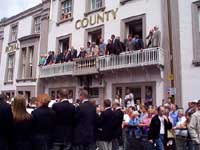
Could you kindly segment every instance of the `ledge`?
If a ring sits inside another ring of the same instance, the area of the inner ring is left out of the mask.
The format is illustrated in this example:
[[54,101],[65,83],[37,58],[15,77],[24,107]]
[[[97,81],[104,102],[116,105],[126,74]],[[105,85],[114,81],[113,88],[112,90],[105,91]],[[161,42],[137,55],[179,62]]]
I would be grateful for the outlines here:
[[8,45],[10,45],[18,42],[16,41],[18,40],[16,40],[8,42]]
[[197,60],[193,60],[192,63],[194,66],[200,66],[200,59],[195,59]]
[[133,0],[120,0],[120,3],[123,5],[128,2]]
[[73,17],[71,17],[71,18],[58,21],[56,24],[58,26],[63,23],[70,21],[72,22],[73,21]]
[[88,16],[90,14],[100,11],[104,11],[106,7],[105,6],[94,10],[89,11],[84,13],[84,16]]
[[5,85],[13,84],[13,81],[5,81],[4,84]]
[[16,79],[16,82],[25,82],[29,81],[34,82],[38,79],[35,78],[32,78],[28,79]]
[[40,38],[40,33],[33,33],[33,34],[26,36],[22,37],[18,39],[20,42],[23,41],[36,38]]

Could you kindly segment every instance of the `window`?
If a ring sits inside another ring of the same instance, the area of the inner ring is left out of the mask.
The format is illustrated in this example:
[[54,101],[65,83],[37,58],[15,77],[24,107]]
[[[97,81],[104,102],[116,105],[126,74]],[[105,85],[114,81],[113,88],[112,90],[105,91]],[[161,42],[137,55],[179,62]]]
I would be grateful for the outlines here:
[[22,78],[23,80],[26,76],[26,48],[23,48],[22,51]]
[[8,68],[7,73],[7,80],[8,82],[12,82],[13,81],[14,67],[14,54],[9,54],[8,57],[8,66],[7,70]]
[[33,57],[34,47],[30,47],[29,50],[29,77],[32,78],[33,76]]
[[72,16],[72,0],[66,0],[62,2],[61,5],[61,20],[66,20],[71,18]]
[[91,10],[93,10],[101,8],[103,5],[103,1],[101,0],[91,0]]
[[200,39],[200,1],[195,1],[197,2],[193,2],[192,5],[192,22],[193,38],[193,59],[192,63],[196,66],[200,66],[200,51],[199,46],[200,48],[200,41],[199,43]]
[[10,37],[12,43],[13,40],[14,41],[18,40],[17,39],[17,27],[18,29],[17,25],[16,25],[12,27],[11,30],[11,39]]
[[40,17],[36,17],[35,19],[34,17],[34,31],[32,32],[36,33],[39,33],[40,32],[41,24],[41,18]]

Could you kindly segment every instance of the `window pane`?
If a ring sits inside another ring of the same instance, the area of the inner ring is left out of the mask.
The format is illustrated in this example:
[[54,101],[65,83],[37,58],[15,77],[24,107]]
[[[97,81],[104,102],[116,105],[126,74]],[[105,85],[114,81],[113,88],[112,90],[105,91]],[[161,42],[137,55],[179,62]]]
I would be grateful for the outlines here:
[[34,20],[34,31],[35,33],[40,32],[40,29],[41,21],[40,17],[36,17]]
[[61,9],[62,7],[61,19],[66,19],[72,17],[72,13],[71,15],[72,11],[72,0],[68,0],[64,1],[61,5],[62,5]]
[[92,10],[97,9],[102,7],[102,0],[91,0],[91,8]]
[[13,79],[14,63],[14,54],[12,54],[8,56],[8,66],[7,70],[8,69],[7,75],[8,79],[7,77],[8,81],[12,81]]

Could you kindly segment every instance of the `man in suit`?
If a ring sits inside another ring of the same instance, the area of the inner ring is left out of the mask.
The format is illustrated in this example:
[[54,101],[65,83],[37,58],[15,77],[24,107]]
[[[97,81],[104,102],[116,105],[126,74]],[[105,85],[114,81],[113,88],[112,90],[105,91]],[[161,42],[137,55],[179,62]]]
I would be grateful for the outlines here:
[[122,125],[124,114],[122,111],[119,103],[115,102],[113,105],[114,113],[114,120],[113,122],[114,126],[113,130],[115,131],[113,141],[113,150],[119,150],[119,148],[123,145],[122,140]]
[[111,36],[111,41],[112,53],[116,55],[118,55],[123,51],[124,51],[123,47],[124,47],[122,43],[121,43],[119,38],[116,38],[114,34]]
[[72,58],[71,56],[72,60],[70,61],[72,61],[77,58],[77,51],[72,45],[71,50],[71,54]]
[[113,130],[114,124],[113,125],[114,117],[114,112],[112,110],[111,105],[111,101],[107,99],[108,100],[104,100],[104,110],[101,114],[99,118],[98,124],[99,134],[99,141],[100,139],[99,146],[100,150],[112,150],[112,143],[113,135],[115,131]]
[[68,91],[65,89],[64,89],[60,92],[61,102],[57,103],[54,104],[52,108],[56,113],[56,123],[54,135],[54,143],[53,150],[70,150],[70,149],[72,145],[72,138],[74,122],[75,111],[75,107],[68,101]]
[[94,150],[96,149],[95,140],[96,140],[95,138],[96,120],[96,108],[88,99],[88,93],[86,90],[82,90],[81,89],[79,98],[81,102],[79,106],[76,109],[75,121],[74,136],[74,147],[72,147],[76,150]]
[[154,29],[154,31],[152,39],[152,47],[160,47],[161,35],[161,33],[158,26],[155,26]]
[[156,150],[164,150],[165,142],[166,137],[167,139],[167,130],[173,129],[172,128],[172,124],[166,116],[164,116],[165,110],[163,106],[159,106],[157,110],[158,111],[158,115],[154,116],[151,121],[150,125],[149,136],[149,140],[151,143],[155,143],[156,145]]
[[[8,149],[12,150],[11,146],[12,142],[13,123],[13,117],[12,113],[11,106],[5,102],[5,98],[6,99],[4,95],[0,95],[0,150],[10,150]],[[8,147],[9,146],[11,147]]]

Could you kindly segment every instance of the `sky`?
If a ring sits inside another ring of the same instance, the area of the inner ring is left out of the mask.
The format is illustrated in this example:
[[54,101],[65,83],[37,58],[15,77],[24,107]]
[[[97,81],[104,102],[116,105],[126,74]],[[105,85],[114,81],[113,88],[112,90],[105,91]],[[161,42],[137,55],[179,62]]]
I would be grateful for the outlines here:
[[0,19],[4,17],[10,17],[19,13],[36,5],[42,2],[40,1],[42,0],[0,0],[1,4],[0,5]]

